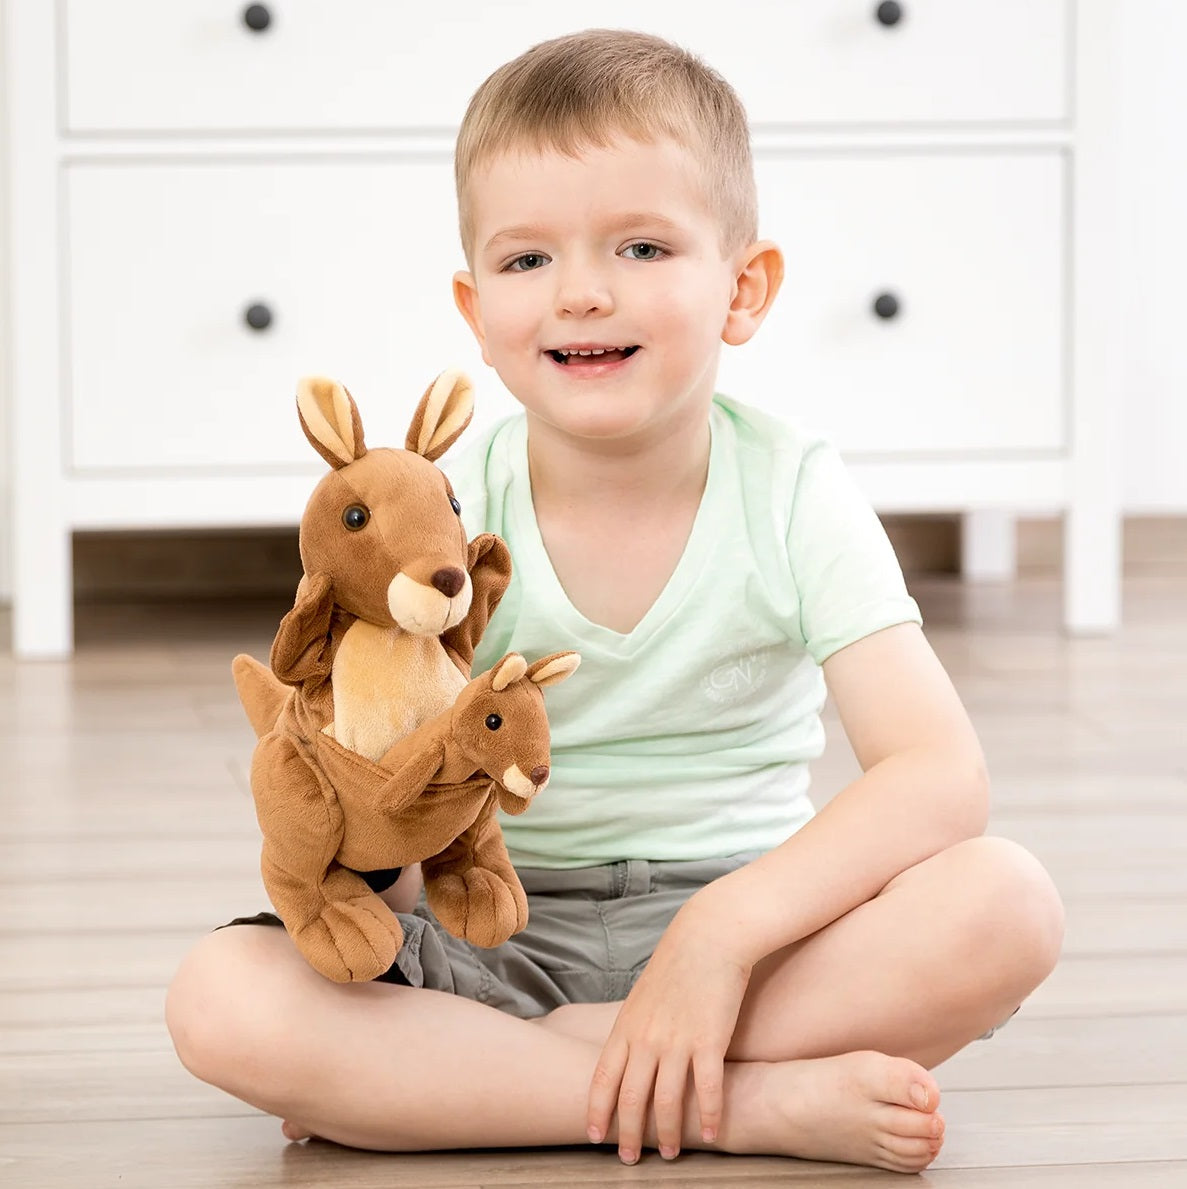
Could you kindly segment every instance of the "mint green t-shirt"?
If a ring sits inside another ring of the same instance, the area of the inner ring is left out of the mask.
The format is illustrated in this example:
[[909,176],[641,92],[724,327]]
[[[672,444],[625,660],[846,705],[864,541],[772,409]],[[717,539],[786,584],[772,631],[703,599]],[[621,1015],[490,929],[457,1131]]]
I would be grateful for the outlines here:
[[712,441],[706,488],[682,557],[664,590],[636,628],[626,635],[591,622],[572,606],[554,573],[535,520],[527,464],[527,424],[521,415],[504,420],[447,466],[469,534],[490,530],[506,539],[515,565],[511,585],[484,635],[472,670],[478,674],[513,648],[531,659],[566,648],[580,651],[583,664],[572,678],[545,693],[552,730],[552,779],[524,815],[500,818],[512,860],[519,866],[567,869],[629,859],[692,860],[772,849],[812,818],[808,763],[823,752],[820,712],[826,694],[820,665],[829,655],[880,628],[921,619],[882,527],[829,444],[733,400],[716,397],[711,412]]

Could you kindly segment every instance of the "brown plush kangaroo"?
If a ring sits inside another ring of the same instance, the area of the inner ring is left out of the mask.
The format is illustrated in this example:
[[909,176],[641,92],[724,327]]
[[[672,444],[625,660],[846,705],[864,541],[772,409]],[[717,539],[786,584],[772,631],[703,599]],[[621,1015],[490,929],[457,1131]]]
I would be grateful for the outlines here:
[[[372,978],[388,970],[403,941],[398,922],[358,874],[421,861],[428,904],[448,931],[484,948],[499,945],[527,924],[527,899],[506,851],[495,810],[521,814],[547,783],[550,773],[549,728],[541,689],[566,679],[580,664],[577,653],[564,651],[530,665],[515,652],[466,685],[453,706],[399,741],[375,764],[321,731],[313,736],[314,769],[338,794],[322,802],[329,829],[316,820],[312,836],[294,836],[291,802],[277,797],[256,801],[265,838],[285,838],[290,848],[265,847],[263,873],[273,899],[286,903],[281,917],[299,949],[318,971],[337,982]],[[271,773],[299,762],[291,737],[264,732],[253,763],[253,786],[266,784]],[[296,715],[292,690],[285,710]]]
[[[461,373],[446,372],[429,387],[416,409],[403,450],[366,448],[357,406],[342,384],[320,377],[300,381],[297,397],[299,419],[311,444],[333,468],[315,488],[301,521],[300,548],[304,571],[294,607],[281,622],[271,650],[271,672],[248,657],[235,658],[234,671],[239,695],[260,739],[252,764],[252,790],[263,835],[262,874],[272,903],[312,965],[336,981],[369,980],[389,968],[402,941],[399,922],[362,876],[335,861],[345,836],[345,812],[373,783],[356,788],[342,774],[368,772],[342,757],[373,763],[425,722],[449,710],[469,680],[474,650],[510,579],[510,555],[499,537],[483,533],[468,544],[448,478],[433,464],[464,430],[472,413],[472,387]],[[401,840],[399,853],[432,858],[442,846],[410,837]],[[516,914],[496,913],[507,936],[516,929]],[[403,864],[385,856],[385,869]],[[336,762],[333,779],[322,765]]]

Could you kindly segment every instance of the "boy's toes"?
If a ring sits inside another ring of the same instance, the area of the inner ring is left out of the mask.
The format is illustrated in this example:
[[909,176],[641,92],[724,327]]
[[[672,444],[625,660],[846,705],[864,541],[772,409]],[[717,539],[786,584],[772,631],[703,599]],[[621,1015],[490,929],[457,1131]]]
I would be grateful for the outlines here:
[[944,1134],[944,1120],[938,1113],[921,1111],[887,1104],[877,1107],[874,1118],[880,1134],[910,1139],[941,1140]]
[[883,1102],[895,1104],[922,1112],[934,1112],[939,1104],[940,1096],[938,1087],[930,1073],[920,1065],[908,1059],[884,1056],[876,1067],[867,1067],[868,1075],[877,1080],[867,1088],[872,1092],[872,1096]]
[[881,1147],[891,1165],[901,1171],[908,1172],[917,1172],[925,1168],[935,1160],[939,1152],[939,1146],[937,1141],[891,1136],[882,1139]]

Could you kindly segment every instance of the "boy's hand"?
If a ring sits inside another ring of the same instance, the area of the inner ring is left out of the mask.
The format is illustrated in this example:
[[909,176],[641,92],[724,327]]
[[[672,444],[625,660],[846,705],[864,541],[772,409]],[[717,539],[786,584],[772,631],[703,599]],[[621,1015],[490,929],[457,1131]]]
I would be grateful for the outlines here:
[[722,1116],[724,1061],[750,977],[751,967],[722,953],[719,933],[705,929],[686,905],[669,927],[619,1013],[593,1074],[586,1122],[591,1142],[601,1143],[617,1110],[619,1158],[633,1164],[642,1150],[649,1106],[653,1102],[658,1147],[665,1158],[673,1158],[680,1150],[688,1075],[691,1066],[702,1136],[708,1143],[716,1139]]

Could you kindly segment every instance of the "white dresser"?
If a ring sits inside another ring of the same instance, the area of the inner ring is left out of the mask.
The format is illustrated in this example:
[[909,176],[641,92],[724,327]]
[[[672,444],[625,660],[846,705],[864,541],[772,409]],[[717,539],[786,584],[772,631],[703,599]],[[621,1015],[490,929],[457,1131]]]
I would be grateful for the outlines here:
[[[292,407],[296,377],[312,371],[340,376],[359,399],[371,443],[397,445],[422,388],[443,366],[462,365],[478,380],[479,425],[513,407],[452,307],[449,276],[459,265],[451,171],[452,134],[471,91],[492,67],[534,42],[582,24],[547,0],[460,1],[431,10],[380,0],[278,0],[263,6],[207,0],[6,0],[11,191],[11,301],[15,647],[20,656],[60,656],[72,647],[70,535],[78,529],[295,525],[321,464],[301,436]],[[722,7],[602,0],[596,23],[657,31],[698,51],[737,85],[753,120],[763,233],[784,246],[789,274],[778,305],[754,343],[726,354],[720,389],[831,433],[879,510],[969,512],[984,532],[1019,510],[1066,514],[1066,624],[1073,630],[1109,629],[1118,619],[1116,333],[1110,40],[1116,0],[739,0]]]

